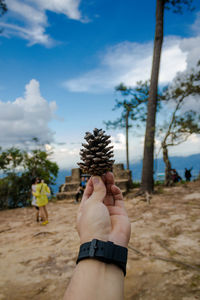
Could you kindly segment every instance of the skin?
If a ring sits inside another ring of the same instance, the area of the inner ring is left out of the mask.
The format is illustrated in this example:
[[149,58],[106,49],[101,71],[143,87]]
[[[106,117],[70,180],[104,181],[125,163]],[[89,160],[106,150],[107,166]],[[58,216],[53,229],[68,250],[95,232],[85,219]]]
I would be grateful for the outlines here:
[[42,206],[40,207],[39,208],[40,214],[43,221],[43,222],[48,221],[48,213],[46,207],[47,206]]
[[[121,191],[114,183],[114,177],[111,172],[107,172],[103,177],[95,176],[91,177],[87,184],[79,209],[77,217],[77,228],[80,238],[80,244],[91,241],[93,239],[97,239],[105,241],[111,241],[118,245],[125,247],[127,247],[130,238],[131,228],[127,213],[124,206],[123,197]],[[64,297],[64,300],[91,300],[98,300],[102,299],[107,300],[123,300],[124,282],[124,276],[122,270],[116,266],[111,264],[106,264],[93,259],[86,259],[79,262],[75,269],[74,273],[71,280]]]

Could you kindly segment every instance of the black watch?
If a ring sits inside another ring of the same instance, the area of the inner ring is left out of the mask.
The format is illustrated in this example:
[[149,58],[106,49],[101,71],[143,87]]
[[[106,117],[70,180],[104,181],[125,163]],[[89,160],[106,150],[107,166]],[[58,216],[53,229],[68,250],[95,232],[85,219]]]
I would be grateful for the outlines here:
[[127,255],[128,251],[127,248],[117,245],[112,242],[108,241],[107,242],[94,239],[90,242],[85,243],[80,246],[79,254],[76,263],[78,264],[80,260],[91,258],[110,264],[114,264],[121,268],[124,274],[124,276],[126,275],[126,271]]

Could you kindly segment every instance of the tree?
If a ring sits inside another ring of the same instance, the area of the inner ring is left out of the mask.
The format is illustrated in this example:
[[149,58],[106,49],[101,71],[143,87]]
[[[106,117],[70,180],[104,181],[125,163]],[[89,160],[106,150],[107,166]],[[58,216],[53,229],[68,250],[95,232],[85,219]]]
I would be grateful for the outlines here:
[[1,150],[0,157],[0,170],[1,170],[3,174],[3,178],[0,179],[0,208],[3,208],[11,206],[13,207],[17,207],[19,203],[23,205],[25,204],[25,202],[23,198],[24,196],[26,199],[26,190],[27,186],[24,181],[22,185],[21,177],[23,157],[23,152],[19,149],[13,147],[4,151]]
[[0,169],[2,169],[6,174],[15,173],[17,172],[17,169],[21,164],[23,160],[23,153],[21,150],[14,147],[12,147],[7,150],[8,151],[3,151],[0,156]]
[[27,176],[31,178],[38,177],[43,178],[46,183],[50,185],[55,184],[55,180],[57,176],[59,168],[58,167],[56,163],[49,160],[49,153],[46,152],[39,149],[35,149],[28,153],[26,151],[24,154],[24,162],[23,160],[24,173]]
[[150,193],[153,192],[154,185],[153,174],[154,152],[154,147],[155,127],[156,117],[157,97],[158,81],[159,75],[160,61],[162,48],[163,36],[164,8],[168,9],[172,8],[175,13],[182,12],[183,5],[187,5],[188,8],[191,9],[192,0],[157,0],[156,9],[156,23],[154,45],[152,67],[150,85],[148,105],[147,119],[146,128],[144,148],[143,165],[142,176],[142,180],[141,191]]
[[10,207],[25,206],[27,205],[30,198],[31,182],[34,177],[39,177],[45,180],[46,183],[50,185],[55,184],[55,180],[57,176],[58,170],[58,165],[54,162],[50,161],[49,157],[49,153],[43,150],[39,149],[29,151],[23,151],[17,148],[12,147],[12,148],[0,152],[0,169],[3,173],[4,177],[0,179],[0,208]]
[[121,117],[114,121],[109,121],[105,122],[107,129],[125,128],[126,132],[126,166],[129,171],[129,128],[133,127],[131,123],[130,125],[130,120],[134,121],[139,127],[138,121],[146,121],[146,105],[148,98],[149,89],[149,85],[147,81],[145,82],[138,82],[136,88],[127,87],[122,83],[116,87],[116,91],[119,92],[124,99],[122,101],[116,100],[116,104],[113,110],[117,109],[122,108]]
[[[165,165],[165,184],[170,186],[171,182],[171,164],[168,155],[168,147],[178,145],[184,142],[194,133],[199,134],[200,132],[200,128],[199,124],[200,120],[200,113],[193,109],[183,110],[185,102],[190,101],[189,96],[193,96],[200,95],[200,60],[197,65],[197,69],[195,71],[194,69],[188,74],[183,75],[179,74],[174,81],[175,82],[165,90],[163,94],[163,100],[174,104],[174,109],[171,115],[169,123],[165,124],[164,129],[165,133],[161,143],[161,145],[163,152],[163,158]],[[163,128],[160,129],[161,135],[163,132]]]

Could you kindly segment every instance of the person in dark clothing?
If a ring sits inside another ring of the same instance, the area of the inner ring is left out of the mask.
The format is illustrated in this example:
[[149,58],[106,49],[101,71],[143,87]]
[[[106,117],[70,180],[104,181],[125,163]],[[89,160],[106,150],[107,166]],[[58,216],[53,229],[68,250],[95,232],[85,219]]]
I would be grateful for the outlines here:
[[172,169],[171,171],[171,175],[173,183],[176,183],[182,180],[182,179],[176,170],[177,169]]
[[184,173],[186,180],[186,181],[190,181],[192,176],[191,174],[192,168],[189,169],[185,168],[185,175]]
[[81,181],[76,193],[76,201],[74,202],[78,203],[79,201],[79,196],[80,198],[83,194],[84,190],[86,186],[86,181],[84,177],[81,177]]

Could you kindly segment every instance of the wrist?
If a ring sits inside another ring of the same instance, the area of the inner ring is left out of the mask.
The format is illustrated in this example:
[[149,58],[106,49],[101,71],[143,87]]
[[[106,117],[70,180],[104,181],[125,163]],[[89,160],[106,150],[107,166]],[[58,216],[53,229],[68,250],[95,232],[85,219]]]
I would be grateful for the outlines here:
[[69,285],[64,299],[69,300],[87,300],[91,299],[100,300],[119,300],[123,299],[124,289],[124,275],[122,271],[116,266],[111,264],[107,264],[93,259],[86,259],[79,262],[75,269],[73,276]]
[[124,273],[123,272],[120,268],[113,264],[108,264],[102,261],[101,261],[94,259],[83,259],[85,260],[81,260],[77,265],[77,268],[80,269],[88,271],[88,269],[93,270],[92,274],[93,273],[94,275],[96,271],[98,277],[99,277],[102,275],[103,278],[106,275],[113,274],[113,272],[119,277],[124,277]]
[[97,260],[106,264],[112,264],[116,266],[123,271],[125,277],[126,273],[126,267],[128,250],[124,247],[119,245],[114,244],[113,242],[107,241],[106,242],[101,240],[93,239],[92,241],[85,243],[80,246],[79,254],[77,260],[77,265],[80,261],[85,260],[92,259]]

